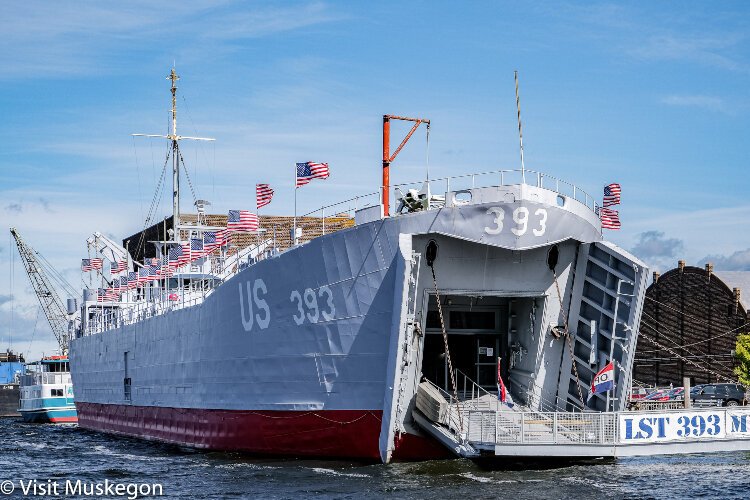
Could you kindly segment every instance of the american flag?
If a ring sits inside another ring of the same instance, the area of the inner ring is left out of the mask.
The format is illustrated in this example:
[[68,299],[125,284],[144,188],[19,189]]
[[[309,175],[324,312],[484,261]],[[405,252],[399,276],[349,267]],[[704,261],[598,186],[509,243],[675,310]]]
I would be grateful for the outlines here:
[[154,258],[149,258],[145,259],[144,265],[153,266],[158,266],[160,263],[160,259],[157,257],[152,257]]
[[170,266],[174,269],[178,268],[190,261],[190,247],[188,243],[184,243],[179,246],[172,246],[169,250],[168,254],[169,258]]
[[89,271],[102,269],[103,265],[103,259],[97,258],[92,259],[82,259],[81,268],[83,272],[89,272]]
[[107,289],[99,288],[97,295],[97,301],[102,302],[116,300],[118,299],[118,295],[113,289],[109,288]]
[[150,280],[148,268],[144,267],[143,267],[138,270],[138,275],[137,282],[140,283],[144,283],[149,281]]
[[203,238],[191,238],[190,247],[190,261],[195,260],[200,258],[205,255],[204,251]]
[[118,274],[123,271],[127,270],[127,261],[120,261],[118,262],[111,262],[110,265],[110,274],[113,275]]
[[216,231],[216,245],[219,246],[223,246],[227,244],[228,242],[229,235],[229,231],[226,229],[223,229]]
[[203,237],[203,243],[204,249],[207,254],[211,253],[214,249],[218,248],[220,245],[217,241],[217,232],[204,232]]
[[257,215],[254,214],[247,210],[230,210],[228,216],[227,229],[229,232],[236,231],[240,231],[253,232],[258,230],[259,224]]
[[308,183],[315,178],[319,178],[324,179],[329,177],[330,173],[329,168],[327,163],[304,162],[304,163],[296,163],[297,170],[296,177],[296,187],[302,186]]
[[169,261],[169,255],[163,255],[161,259],[161,263],[159,273],[160,276],[168,277],[172,275],[172,270]]
[[274,190],[267,184],[256,184],[256,205],[258,209],[270,203],[274,194]]
[[114,278],[112,281],[112,289],[116,291],[119,291],[120,286],[119,285],[119,278]]
[[120,278],[120,288],[121,290],[125,290],[129,289],[129,286],[128,277],[124,276]]
[[604,187],[603,207],[606,207],[616,205],[621,203],[621,187],[619,183],[613,183]]
[[612,229],[619,230],[621,226],[619,215],[618,211],[606,208],[600,208],[599,213],[603,229]]
[[160,265],[149,265],[148,268],[148,276],[149,280],[158,280],[160,277]]
[[128,289],[132,289],[137,288],[138,284],[138,273],[135,271],[131,272],[128,272],[127,283],[128,281]]

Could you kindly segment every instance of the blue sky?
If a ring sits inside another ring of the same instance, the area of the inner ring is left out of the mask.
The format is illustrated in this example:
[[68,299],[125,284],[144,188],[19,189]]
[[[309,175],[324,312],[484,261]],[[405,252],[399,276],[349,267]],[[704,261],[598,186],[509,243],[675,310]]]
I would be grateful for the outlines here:
[[[13,225],[75,285],[80,284],[79,259],[85,255],[85,238],[95,230],[120,238],[141,229],[165,155],[163,141],[130,138],[131,132],[166,133],[169,92],[165,78],[174,62],[180,75],[178,107],[181,133],[218,138],[215,144],[184,144],[184,153],[198,196],[213,201],[213,211],[252,207],[254,183],[269,182],[278,192],[267,213],[288,214],[292,211],[294,161],[329,161],[333,176],[299,190],[300,212],[379,188],[382,115],[386,112],[432,119],[429,159],[431,177],[519,167],[512,71],[520,71],[526,166],[576,183],[597,196],[604,184],[618,180],[623,186],[622,230],[606,236],[663,271],[674,266],[680,257],[695,265],[709,258],[718,268],[750,270],[747,125],[750,112],[750,6],[745,2],[634,2],[625,4],[558,2],[521,5],[515,2],[131,2],[111,7],[99,2],[12,2],[4,6],[0,24],[0,219],[4,228]],[[11,292],[14,296],[14,346],[35,356],[55,348],[43,317],[33,332],[38,309],[17,258],[14,288],[10,290],[10,240],[0,238],[0,349],[7,345]],[[424,134],[410,143],[391,169],[394,182],[421,179],[425,170]],[[162,195],[158,213],[170,211],[170,200]]]

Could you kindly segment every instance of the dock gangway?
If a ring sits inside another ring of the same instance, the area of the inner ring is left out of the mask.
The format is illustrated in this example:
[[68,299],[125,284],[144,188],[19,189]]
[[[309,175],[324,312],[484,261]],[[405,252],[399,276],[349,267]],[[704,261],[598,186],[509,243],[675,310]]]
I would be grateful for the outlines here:
[[555,457],[576,459],[697,453],[728,451],[750,451],[750,406],[612,412],[589,412],[535,411],[520,405],[510,406],[497,400],[496,395],[489,393],[464,376],[464,390],[457,390],[458,399],[427,380],[420,384],[415,407],[412,416],[417,424],[458,456],[473,459],[496,457],[509,457],[535,459]]

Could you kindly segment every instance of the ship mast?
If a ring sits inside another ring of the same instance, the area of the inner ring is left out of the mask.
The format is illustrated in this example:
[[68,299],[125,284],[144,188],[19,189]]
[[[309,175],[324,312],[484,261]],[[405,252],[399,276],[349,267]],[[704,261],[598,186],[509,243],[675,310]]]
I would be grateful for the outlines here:
[[172,153],[173,193],[173,228],[174,230],[173,241],[180,242],[180,233],[179,229],[180,219],[180,173],[179,168],[180,162],[179,145],[179,141],[185,139],[204,141],[214,141],[214,138],[210,138],[181,136],[177,134],[176,97],[177,88],[176,81],[180,79],[173,67],[169,76],[167,76],[167,80],[171,80],[171,87],[170,89],[172,97],[171,102],[171,133],[167,135],[149,134],[132,134],[132,136],[153,137],[164,138],[171,141]]
[[173,219],[174,235],[175,241],[179,241],[179,231],[177,227],[180,219],[179,186],[179,149],[176,125],[177,121],[176,116],[176,92],[177,90],[176,81],[180,79],[173,67],[167,79],[171,80],[171,84],[172,106],[171,110],[172,122],[172,131],[170,139],[172,143],[173,169]]

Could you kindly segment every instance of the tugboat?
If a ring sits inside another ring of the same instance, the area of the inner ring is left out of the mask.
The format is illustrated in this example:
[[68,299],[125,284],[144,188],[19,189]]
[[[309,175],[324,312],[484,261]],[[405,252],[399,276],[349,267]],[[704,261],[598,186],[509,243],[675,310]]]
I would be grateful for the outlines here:
[[74,402],[74,395],[69,366],[68,356],[57,355],[44,357],[39,361],[27,364],[25,374],[21,377],[20,398],[20,407],[19,411],[24,421],[31,423],[77,423],[77,414]]
[[18,355],[9,350],[4,353],[0,353],[0,417],[9,417],[18,416],[19,388],[19,380],[24,371],[24,359],[22,355]]

